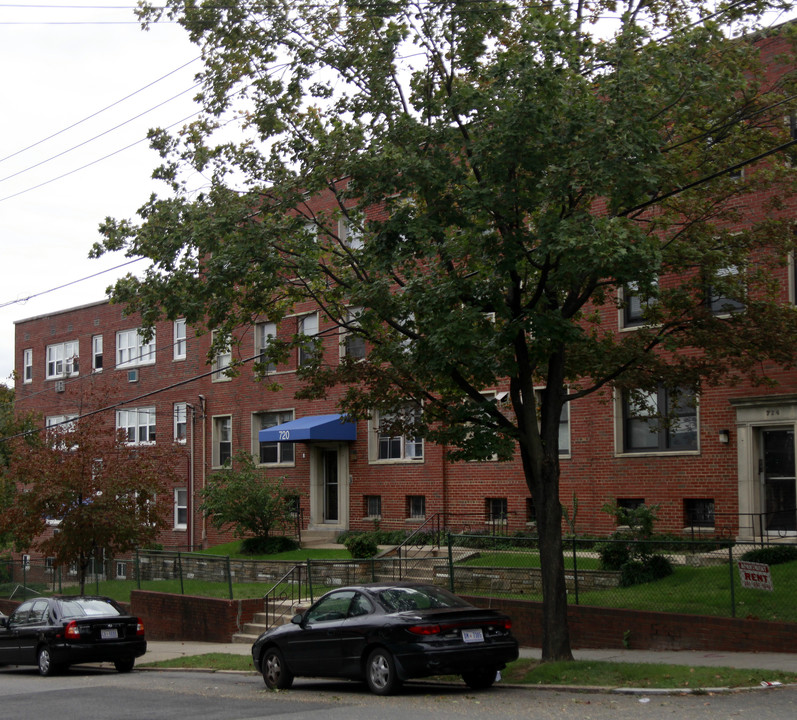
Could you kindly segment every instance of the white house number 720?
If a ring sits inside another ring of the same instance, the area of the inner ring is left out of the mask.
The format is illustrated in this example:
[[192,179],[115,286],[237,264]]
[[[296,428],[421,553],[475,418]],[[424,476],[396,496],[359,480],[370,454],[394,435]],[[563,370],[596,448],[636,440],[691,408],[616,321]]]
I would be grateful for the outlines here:
[[289,440],[290,436],[290,431],[288,430],[281,430],[283,431],[278,431],[279,433],[279,438],[281,441],[285,441]]

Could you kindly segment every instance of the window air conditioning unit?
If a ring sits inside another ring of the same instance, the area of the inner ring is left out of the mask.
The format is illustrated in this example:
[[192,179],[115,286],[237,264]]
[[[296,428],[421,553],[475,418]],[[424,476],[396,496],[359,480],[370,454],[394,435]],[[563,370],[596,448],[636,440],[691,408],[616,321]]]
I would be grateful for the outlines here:
[[133,383],[138,382],[139,378],[139,373],[137,368],[132,370],[128,370],[127,374],[129,383]]
[[63,393],[65,390],[65,382],[62,380],[57,380],[55,383],[55,391],[59,393]]

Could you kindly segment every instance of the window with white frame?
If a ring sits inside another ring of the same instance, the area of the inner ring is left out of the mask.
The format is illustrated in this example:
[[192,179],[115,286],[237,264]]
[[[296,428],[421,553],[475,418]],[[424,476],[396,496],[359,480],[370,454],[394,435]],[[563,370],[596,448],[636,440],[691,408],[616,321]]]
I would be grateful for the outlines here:
[[623,327],[636,327],[644,324],[647,309],[656,304],[657,300],[655,293],[655,289],[658,284],[657,278],[652,284],[650,290],[642,291],[638,282],[629,282],[623,288]]
[[348,218],[340,218],[338,225],[338,231],[340,242],[354,251],[363,247],[363,239],[362,230]]
[[47,346],[46,351],[46,378],[51,379],[75,376],[79,373],[79,341],[69,341]]
[[366,354],[366,347],[365,338],[356,332],[358,325],[358,318],[362,312],[362,308],[350,308],[347,313],[345,324],[341,329],[341,356],[350,358],[354,360],[359,360],[365,358]]
[[[562,407],[559,418],[558,447],[558,455],[570,455],[570,402],[565,402]],[[540,389],[535,391],[538,416],[540,411],[543,391]]]
[[375,519],[380,519],[382,514],[382,499],[380,495],[364,495],[365,514],[366,518]]
[[298,352],[298,363],[300,367],[307,364],[313,360],[316,354],[316,345],[314,340],[318,334],[319,327],[318,316],[316,312],[311,314],[300,316],[297,322],[297,330],[298,334],[307,338],[299,347]]
[[[232,358],[231,344],[228,343],[218,350],[214,358],[212,368],[213,370],[212,381],[216,382],[223,381],[228,381],[233,379],[224,371],[231,366]],[[215,343],[217,335],[217,331],[213,331],[213,339]]]
[[123,432],[125,441],[129,444],[133,445],[154,443],[156,439],[156,416],[154,407],[141,407],[121,410],[116,410],[116,429]]
[[92,372],[101,372],[103,368],[103,335],[96,335],[92,337]]
[[23,383],[26,384],[31,383],[33,378],[33,350],[29,348],[23,351]]
[[661,384],[656,390],[631,390],[622,393],[622,409],[623,451],[631,453],[650,452],[681,452],[698,450],[698,429],[696,399],[694,393],[684,388],[671,389]]
[[45,426],[47,430],[55,433],[62,434],[72,432],[75,430],[75,420],[78,416],[75,414],[65,414],[61,415],[46,416],[45,420]]
[[745,306],[744,302],[737,297],[745,292],[743,284],[740,278],[741,274],[740,267],[733,265],[728,266],[717,269],[708,283],[706,290],[706,303],[710,311],[716,315],[725,315],[744,310]]
[[179,402],[174,404],[174,441],[181,443],[186,443],[187,421],[187,402]]
[[173,328],[173,344],[174,360],[183,360],[186,358],[187,348],[186,321],[185,319],[178,319],[174,321]]
[[416,419],[421,409],[414,405],[408,405],[395,412],[388,412],[376,413],[373,421],[374,433],[374,439],[371,456],[374,461],[417,461],[423,459],[423,438],[410,434],[397,434],[393,427],[398,423],[406,423]]
[[276,365],[268,361],[267,354],[268,347],[272,339],[276,338],[277,331],[275,322],[265,322],[256,324],[255,333],[255,351],[259,358],[259,362],[263,365],[262,372],[271,373],[276,371]]
[[154,364],[156,359],[156,339],[154,329],[150,339],[145,341],[139,329],[133,329],[116,332],[116,364],[117,368],[133,367],[141,365]]
[[230,463],[232,459],[232,416],[220,416],[213,418],[212,439],[212,462],[215,467],[221,467]]
[[183,530],[187,529],[188,521],[188,493],[186,488],[174,488],[174,530]]
[[253,438],[253,452],[258,458],[259,464],[291,464],[295,461],[294,443],[282,442],[259,442],[259,431],[289,422],[294,419],[294,410],[284,410],[254,413],[252,422]]

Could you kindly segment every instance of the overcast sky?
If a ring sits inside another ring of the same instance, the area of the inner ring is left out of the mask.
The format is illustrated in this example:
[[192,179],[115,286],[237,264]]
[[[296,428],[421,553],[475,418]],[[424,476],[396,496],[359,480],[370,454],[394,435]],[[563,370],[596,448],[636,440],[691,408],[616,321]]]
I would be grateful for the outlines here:
[[[200,69],[198,48],[190,44],[184,30],[175,24],[161,24],[146,32],[139,27],[131,7],[85,9],[60,0],[45,0],[49,5],[6,5],[0,0],[0,59],[4,69],[0,78],[0,331],[0,383],[13,384],[8,379],[14,367],[14,321],[105,299],[105,288],[124,273],[145,266],[143,261],[107,273],[102,272],[128,261],[121,255],[88,260],[89,249],[100,238],[97,228],[106,216],[131,218],[153,190],[164,191],[164,186],[150,179],[159,159],[145,141],[149,127],[179,125],[194,112],[194,76]],[[74,282],[101,272],[95,279]]]

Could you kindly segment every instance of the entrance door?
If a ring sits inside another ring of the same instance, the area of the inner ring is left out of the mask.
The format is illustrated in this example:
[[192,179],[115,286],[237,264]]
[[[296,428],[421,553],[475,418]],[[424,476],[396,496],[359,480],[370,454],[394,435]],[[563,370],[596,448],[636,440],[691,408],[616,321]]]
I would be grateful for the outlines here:
[[339,519],[339,494],[338,471],[338,452],[334,449],[321,449],[321,461],[323,477],[323,522],[328,523],[337,523]]
[[794,429],[761,430],[761,454],[759,466],[763,487],[765,514],[765,527],[768,532],[778,533],[797,532],[797,484],[795,476]]

